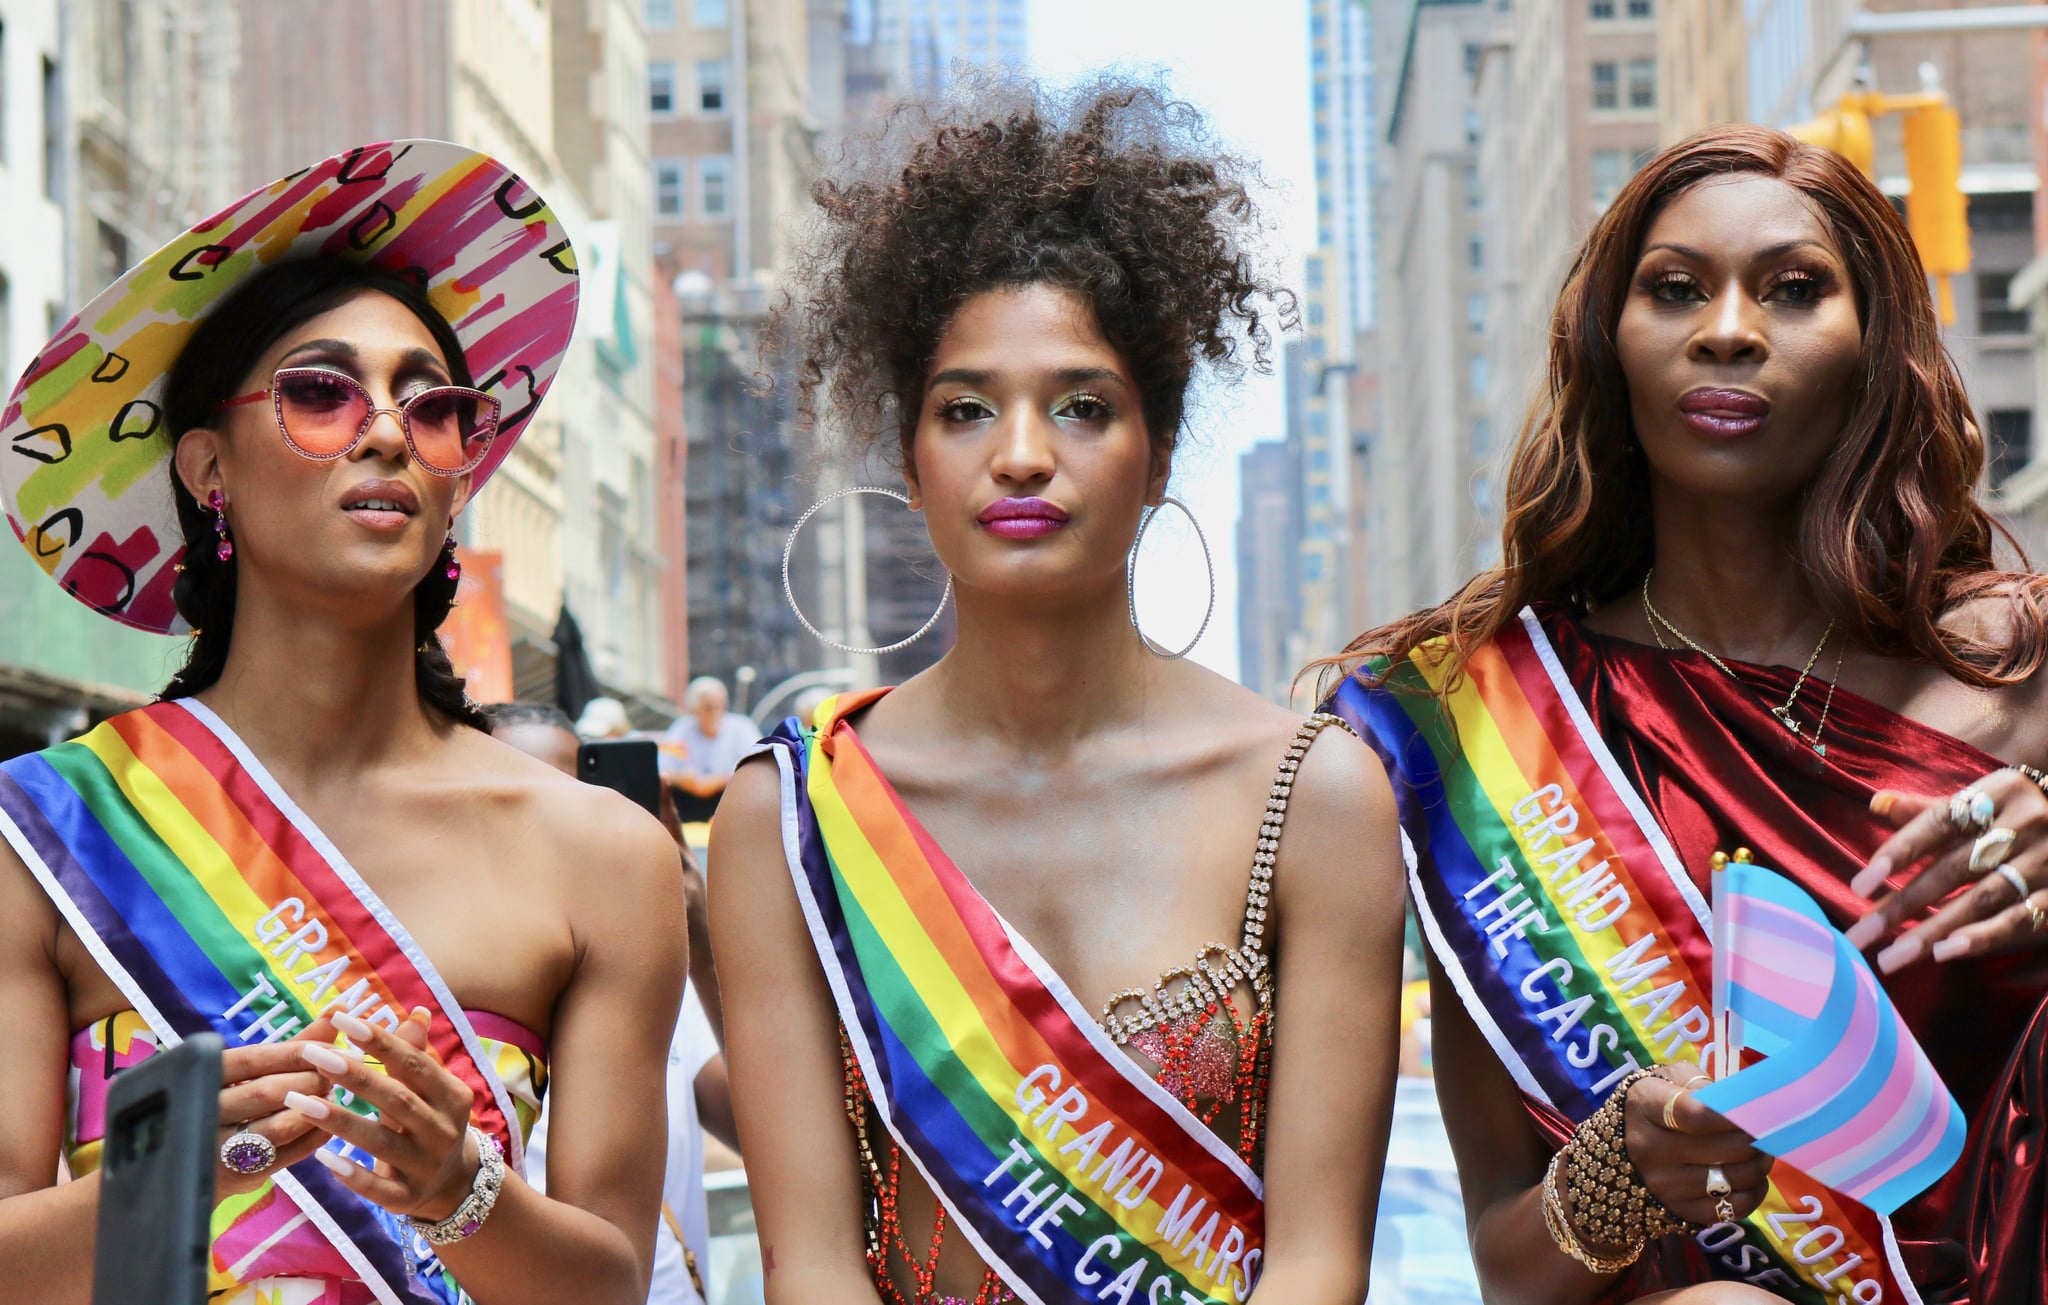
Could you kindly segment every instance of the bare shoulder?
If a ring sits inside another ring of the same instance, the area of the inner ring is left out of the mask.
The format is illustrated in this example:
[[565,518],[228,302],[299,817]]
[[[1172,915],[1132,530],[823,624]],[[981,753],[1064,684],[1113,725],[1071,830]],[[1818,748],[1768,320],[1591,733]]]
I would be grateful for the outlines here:
[[0,838],[0,950],[16,955],[25,954],[31,946],[46,959],[54,961],[60,919],[55,906],[22,859],[4,838]]
[[780,860],[782,783],[779,767],[774,757],[761,754],[746,760],[737,768],[722,797],[712,826],[710,852],[714,878],[722,867],[769,858]]
[[[676,877],[678,863],[675,843],[657,818],[615,790],[580,781],[498,740],[482,735],[464,742],[475,792],[493,807],[493,817],[533,850],[544,853],[531,862],[563,876],[561,886],[571,890],[567,900],[594,903],[595,898],[629,907],[639,891],[650,891]],[[596,870],[613,891],[594,894],[586,891]]]

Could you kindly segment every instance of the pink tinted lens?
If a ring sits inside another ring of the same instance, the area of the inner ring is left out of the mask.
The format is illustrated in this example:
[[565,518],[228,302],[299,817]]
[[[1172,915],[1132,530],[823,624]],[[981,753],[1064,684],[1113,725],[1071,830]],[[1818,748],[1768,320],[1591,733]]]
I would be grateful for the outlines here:
[[345,452],[357,438],[370,406],[364,391],[347,379],[328,372],[303,370],[280,372],[275,379],[275,389],[285,432],[292,442],[311,457],[330,457]]
[[406,407],[407,422],[417,456],[427,467],[446,472],[459,472],[473,467],[487,451],[495,430],[497,410],[495,402],[476,391],[455,387],[444,387],[424,392],[409,401]]

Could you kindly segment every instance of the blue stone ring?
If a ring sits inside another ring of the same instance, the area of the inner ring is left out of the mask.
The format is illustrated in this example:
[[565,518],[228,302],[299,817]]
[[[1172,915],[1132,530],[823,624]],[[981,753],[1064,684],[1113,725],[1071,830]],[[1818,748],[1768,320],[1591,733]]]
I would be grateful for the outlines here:
[[1990,830],[1996,817],[1996,803],[1989,795],[1975,788],[1964,788],[1949,798],[1948,815],[1950,823],[1958,832],[1975,835],[1980,835]]
[[268,1169],[277,1161],[276,1146],[267,1138],[255,1132],[244,1130],[231,1135],[222,1143],[219,1154],[221,1162],[229,1170],[245,1176],[258,1174]]

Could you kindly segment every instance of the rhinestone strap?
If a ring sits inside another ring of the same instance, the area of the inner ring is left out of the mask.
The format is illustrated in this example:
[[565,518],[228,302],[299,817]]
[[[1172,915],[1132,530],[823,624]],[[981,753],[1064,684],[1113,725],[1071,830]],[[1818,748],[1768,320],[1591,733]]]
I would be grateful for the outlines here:
[[1262,949],[1274,867],[1291,792],[1299,766],[1311,744],[1324,728],[1334,725],[1350,733],[1350,727],[1334,714],[1318,713],[1304,720],[1295,732],[1269,793],[1266,809],[1255,850],[1243,930],[1242,951],[1262,962]]
[[501,1147],[492,1135],[472,1126],[469,1131],[478,1144],[479,1166],[469,1193],[455,1211],[440,1221],[429,1221],[414,1216],[411,1220],[413,1227],[432,1245],[445,1246],[465,1239],[475,1233],[489,1216],[499,1195],[506,1172]]

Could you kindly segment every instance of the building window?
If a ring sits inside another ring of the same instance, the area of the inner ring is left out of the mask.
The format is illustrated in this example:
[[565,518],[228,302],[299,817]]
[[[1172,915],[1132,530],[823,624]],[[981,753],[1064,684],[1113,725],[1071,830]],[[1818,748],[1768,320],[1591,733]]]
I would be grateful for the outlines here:
[[1633,20],[1648,20],[1654,17],[1654,0],[1627,0],[1626,12],[1628,17]]
[[1476,234],[1468,237],[1467,247],[1468,259],[1468,268],[1475,271],[1482,270],[1484,266],[1484,242],[1482,237]]
[[2032,412],[2028,409],[1991,410],[1987,415],[1989,481],[1994,488],[2000,486],[2013,474],[2028,464],[2031,452],[2031,428]]
[[1654,59],[1637,59],[1628,62],[1628,106],[1633,110],[1644,110],[1655,109],[1657,105],[1657,67]]
[[701,212],[706,219],[727,219],[731,214],[731,157],[727,155],[706,156],[699,160],[699,189]]
[[2013,276],[2008,272],[1978,274],[1977,280],[1978,312],[1978,331],[1984,335],[2024,334],[2029,327],[2028,313],[2024,306],[2014,308],[2009,301],[2009,291]]
[[677,16],[676,0],[645,0],[644,9],[644,23],[649,29],[660,30],[672,29],[675,25]]
[[1465,141],[1468,146],[1476,146],[1480,141],[1482,126],[1482,117],[1477,109],[1466,109],[1464,116],[1464,129]]
[[676,63],[669,60],[655,60],[648,63],[648,92],[650,113],[660,115],[674,115],[677,106]]
[[1487,308],[1487,298],[1484,292],[1475,291],[1468,293],[1467,308],[1467,319],[1468,329],[1475,334],[1483,333],[1485,329]]
[[1484,456],[1492,453],[1492,440],[1490,422],[1486,416],[1481,416],[1474,419],[1471,427],[1470,440],[1470,452],[1476,456]]
[[1612,203],[1632,173],[1630,152],[1622,150],[1596,150],[1591,155],[1591,200],[1596,212],[1603,211]]
[[727,0],[692,0],[692,21],[696,27],[723,27],[729,22]]
[[1476,164],[1467,164],[1464,169],[1465,207],[1468,212],[1479,212],[1482,208],[1482,193],[1479,170]]
[[43,145],[44,189],[47,198],[61,203],[63,147],[61,128],[63,117],[62,85],[57,65],[47,57],[42,62],[43,117],[44,137]]
[[725,60],[719,59],[697,60],[696,71],[699,110],[705,113],[722,113],[726,110],[727,65]]
[[1611,61],[1596,61],[1591,66],[1592,106],[1594,110],[1614,110],[1619,108],[1619,65]]
[[1484,397],[1487,391],[1489,378],[1489,368],[1487,354],[1475,353],[1468,359],[1468,388],[1471,396],[1477,398]]
[[1475,77],[1479,70],[1482,59],[1483,48],[1480,44],[1467,42],[1463,47],[1463,61],[1464,71],[1467,78]]
[[653,168],[655,214],[659,217],[679,219],[687,216],[685,186],[686,160],[669,158],[655,160]]
[[1589,17],[1591,21],[1597,22],[1612,21],[1617,17],[1617,0],[1589,0]]

